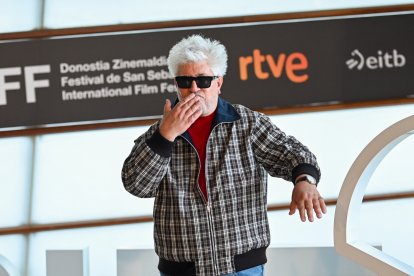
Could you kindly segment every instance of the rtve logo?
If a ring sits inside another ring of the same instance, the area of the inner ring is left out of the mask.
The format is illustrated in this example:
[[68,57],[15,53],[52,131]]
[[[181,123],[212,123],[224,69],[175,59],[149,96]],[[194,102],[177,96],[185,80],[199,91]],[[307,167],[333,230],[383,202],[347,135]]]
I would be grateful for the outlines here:
[[[240,78],[242,81],[249,79],[248,70],[252,64],[255,77],[261,80],[269,79],[271,73],[273,77],[277,79],[281,77],[284,71],[289,80],[295,83],[302,83],[308,80],[309,76],[304,70],[308,69],[308,61],[305,55],[299,52],[295,52],[288,55],[284,53],[280,53],[276,58],[269,54],[262,55],[259,49],[253,49],[253,56],[245,56],[239,57],[239,62]],[[270,70],[270,73],[265,71],[263,67],[264,62]]]
[[[27,103],[36,103],[36,88],[44,88],[49,87],[49,79],[44,79],[40,80],[34,79],[36,74],[51,73],[50,65],[35,65],[33,66],[25,66],[23,70],[24,72],[26,99]],[[20,90],[21,87],[20,82],[11,81],[7,82],[6,77],[22,75],[22,71],[21,67],[9,67],[7,68],[0,68],[0,105],[6,105],[7,101],[6,92],[9,90]]]
[[399,54],[397,50],[395,49],[392,50],[392,53],[384,52],[382,50],[378,50],[376,56],[369,56],[365,58],[363,54],[357,49],[354,49],[351,54],[352,58],[348,59],[346,62],[346,64],[351,71],[354,67],[361,71],[365,67],[371,70],[387,68],[403,67],[406,63],[406,58],[403,54]]

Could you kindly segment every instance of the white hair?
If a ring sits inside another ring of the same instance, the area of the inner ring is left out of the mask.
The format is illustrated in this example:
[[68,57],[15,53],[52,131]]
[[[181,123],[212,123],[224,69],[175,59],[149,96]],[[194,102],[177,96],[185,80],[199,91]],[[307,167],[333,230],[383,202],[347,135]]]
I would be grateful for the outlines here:
[[205,61],[208,63],[212,71],[215,76],[224,76],[227,69],[227,52],[225,46],[220,43],[219,41],[206,38],[200,35],[192,35],[181,40],[171,48],[167,61],[169,71],[174,77],[176,76],[180,65],[190,63]]

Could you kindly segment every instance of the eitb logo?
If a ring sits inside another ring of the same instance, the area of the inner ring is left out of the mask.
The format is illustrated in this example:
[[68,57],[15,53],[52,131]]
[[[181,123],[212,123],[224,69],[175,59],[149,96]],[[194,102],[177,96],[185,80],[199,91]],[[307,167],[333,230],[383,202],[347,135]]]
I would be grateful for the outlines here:
[[403,67],[406,63],[406,57],[402,54],[401,54],[395,49],[392,50],[391,53],[385,51],[379,50],[377,51],[376,55],[365,56],[365,55],[361,53],[358,49],[354,49],[351,53],[351,58],[346,61],[346,64],[350,70],[354,69],[361,70],[365,68],[372,70],[381,69]]

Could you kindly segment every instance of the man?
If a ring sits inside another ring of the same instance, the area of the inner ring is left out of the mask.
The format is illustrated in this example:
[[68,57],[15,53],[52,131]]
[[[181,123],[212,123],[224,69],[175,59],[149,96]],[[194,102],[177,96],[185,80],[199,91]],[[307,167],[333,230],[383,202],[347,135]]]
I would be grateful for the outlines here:
[[122,172],[122,178],[126,190],[137,197],[155,197],[154,210],[154,228],[155,250],[159,257],[159,270],[165,275],[263,275],[263,265],[266,261],[266,249],[271,241],[266,210],[267,200],[267,174],[294,182],[289,214],[294,214],[297,208],[302,221],[314,221],[314,212],[319,219],[326,210],[325,203],[317,190],[320,173],[315,156],[303,145],[293,137],[284,134],[266,116],[240,105],[232,105],[219,97],[227,67],[227,55],[225,47],[217,41],[194,35],[183,39],[170,50],[168,64],[170,72],[175,78],[175,83],[178,89],[178,99],[173,107],[169,100],[165,101],[163,118],[137,139],[131,153],[125,161]]

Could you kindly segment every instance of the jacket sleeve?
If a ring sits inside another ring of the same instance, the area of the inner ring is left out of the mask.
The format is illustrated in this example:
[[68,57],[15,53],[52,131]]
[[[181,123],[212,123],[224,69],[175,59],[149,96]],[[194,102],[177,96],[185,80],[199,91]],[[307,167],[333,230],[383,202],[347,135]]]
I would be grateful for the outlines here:
[[155,124],[145,133],[136,140],[131,152],[124,162],[122,170],[122,179],[125,189],[130,193],[138,197],[146,198],[156,196],[157,190],[168,169],[170,160],[171,151],[173,146],[173,142],[168,141],[161,136],[158,131],[158,124]]
[[311,175],[319,182],[321,174],[316,158],[312,152],[294,137],[287,135],[272,123],[268,117],[260,113],[256,118],[255,124],[251,136],[256,158],[258,161],[271,176],[276,177],[280,177],[288,181],[294,182],[297,177],[302,174],[307,174]]

